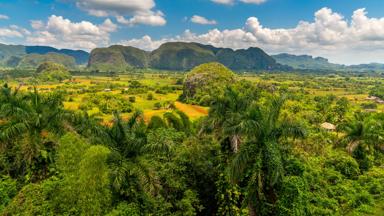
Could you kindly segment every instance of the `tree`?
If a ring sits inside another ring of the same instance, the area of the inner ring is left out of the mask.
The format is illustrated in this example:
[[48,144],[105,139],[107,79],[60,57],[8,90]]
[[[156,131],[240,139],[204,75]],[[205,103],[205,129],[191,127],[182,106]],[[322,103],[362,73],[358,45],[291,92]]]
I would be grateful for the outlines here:
[[143,120],[143,116],[141,112],[137,110],[127,122],[123,122],[119,114],[120,113],[114,113],[114,121],[112,127],[106,129],[107,137],[108,141],[106,142],[112,151],[108,161],[111,168],[111,182],[114,193],[114,195],[120,197],[128,202],[145,205],[147,193],[149,193],[155,189],[155,185],[151,171],[146,161],[143,157],[145,153],[145,146],[147,141],[146,132],[146,127]]
[[52,154],[55,143],[53,137],[57,134],[61,134],[64,128],[65,120],[68,116],[66,110],[64,112],[62,95],[55,93],[45,95],[41,95],[35,88],[33,92],[25,94],[19,93],[17,89],[13,91],[6,84],[2,89],[0,99],[2,103],[0,109],[0,118],[5,120],[3,124],[0,124],[0,142],[8,148],[13,148],[17,153],[10,150],[9,152],[15,153],[14,158],[15,163],[13,169],[17,168],[15,175],[19,175],[23,176],[29,172],[31,181],[38,180],[34,178],[43,178],[47,176],[48,169],[48,165],[52,159]]
[[254,99],[251,99],[249,94],[240,92],[236,90],[232,87],[225,88],[224,95],[218,97],[213,100],[208,119],[206,126],[210,129],[214,130],[219,137],[219,139],[223,141],[227,139],[231,143],[231,148],[235,154],[238,150],[242,141],[243,136],[245,135],[255,128],[252,121],[248,121],[251,113],[247,111],[248,107],[250,106]]
[[281,182],[284,172],[282,158],[283,152],[279,144],[281,140],[290,137],[302,137],[306,134],[301,126],[285,119],[279,119],[282,106],[284,103],[284,97],[273,97],[268,100],[271,101],[263,106],[256,104],[251,105],[247,110],[247,125],[253,125],[252,130],[246,133],[247,139],[240,148],[239,152],[235,156],[230,167],[230,176],[233,182],[237,183],[242,182],[245,184],[245,201],[249,207],[249,211],[251,215],[259,214],[266,215],[273,213],[273,205],[277,200],[277,187]]

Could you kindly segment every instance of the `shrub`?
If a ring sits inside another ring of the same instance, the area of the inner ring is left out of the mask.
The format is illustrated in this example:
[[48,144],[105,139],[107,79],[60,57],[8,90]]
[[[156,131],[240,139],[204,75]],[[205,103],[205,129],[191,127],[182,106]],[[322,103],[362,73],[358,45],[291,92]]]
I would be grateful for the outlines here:
[[136,97],[134,96],[130,96],[129,98],[129,102],[134,103],[136,102]]
[[154,100],[154,95],[152,93],[148,93],[147,96],[147,100]]
[[161,109],[162,107],[162,106],[160,102],[156,102],[154,105],[154,109],[157,110]]

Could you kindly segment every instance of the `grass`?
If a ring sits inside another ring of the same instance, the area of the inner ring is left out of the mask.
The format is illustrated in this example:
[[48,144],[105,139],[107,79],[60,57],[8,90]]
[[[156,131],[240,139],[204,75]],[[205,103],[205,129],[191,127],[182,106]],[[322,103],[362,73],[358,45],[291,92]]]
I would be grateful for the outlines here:
[[[179,89],[166,94],[156,94],[155,90],[165,86],[175,86],[177,80],[183,78],[185,74],[146,74],[122,75],[115,77],[87,76],[75,76],[71,81],[67,81],[63,83],[43,83],[35,87],[43,92],[51,92],[58,88],[73,93],[68,97],[64,103],[65,108],[71,110],[77,110],[86,96],[91,93],[84,93],[78,92],[82,89],[98,89],[96,93],[101,93],[110,85],[119,86],[109,93],[114,94],[121,94],[121,90],[129,87],[130,82],[135,80],[148,87],[154,96],[154,100],[148,100],[146,95],[150,92],[130,95],[126,94],[122,95],[124,99],[128,100],[128,98],[134,96],[136,101],[133,104],[134,109],[142,110],[147,120],[156,115],[161,115],[169,110],[163,108],[159,110],[154,109],[157,102],[163,105],[170,103],[174,103],[176,108],[186,113],[192,119],[197,119],[208,114],[208,109],[206,108],[193,105],[183,104],[176,101],[181,93]],[[356,107],[363,103],[370,102],[366,100],[369,90],[375,82],[382,82],[384,79],[380,78],[362,77],[352,77],[347,80],[343,77],[337,76],[315,76],[283,73],[281,74],[268,74],[252,75],[248,74],[238,77],[239,80],[244,79],[255,83],[283,85],[292,90],[298,90],[302,89],[314,96],[323,96],[332,94],[338,97],[345,97],[351,101]],[[100,115],[106,121],[112,120],[112,115]],[[33,85],[24,85],[21,90],[27,91]],[[14,87],[18,86],[19,82],[13,81],[9,84]],[[377,110],[384,111],[384,105],[379,104]],[[23,82],[28,84],[28,79],[18,79]],[[99,112],[95,109],[89,112],[94,114]],[[125,113],[124,116],[128,117],[130,113]]]

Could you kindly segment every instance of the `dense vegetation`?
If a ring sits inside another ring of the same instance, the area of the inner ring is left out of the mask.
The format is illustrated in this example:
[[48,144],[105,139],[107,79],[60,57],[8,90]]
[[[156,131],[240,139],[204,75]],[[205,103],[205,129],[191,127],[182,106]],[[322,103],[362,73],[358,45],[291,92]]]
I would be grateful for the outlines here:
[[195,43],[172,42],[163,44],[157,49],[151,52],[146,52],[137,48],[120,46],[112,46],[108,48],[101,48],[93,50],[91,54],[88,67],[92,70],[106,71],[113,70],[123,72],[132,67],[141,68],[149,68],[165,70],[184,71],[192,68],[201,64],[216,61],[232,69],[241,71],[250,70],[248,71],[290,69],[276,63],[275,60],[268,55],[262,50],[258,48],[250,48],[246,50],[237,50],[218,48],[212,46]]
[[185,102],[199,104],[199,105],[208,106],[211,102],[213,97],[222,93],[226,85],[232,84],[235,80],[235,74],[230,70],[223,65],[219,63],[207,63],[196,67],[187,74],[184,82],[183,93],[180,99]]
[[[180,110],[188,104],[179,105],[171,99],[183,94],[181,76],[169,74],[140,74],[129,76],[128,81],[119,76],[106,79],[91,77],[84,78],[74,77],[64,82],[49,81],[33,88],[19,86],[13,78],[7,78],[8,85],[3,81],[0,93],[0,215],[7,215],[356,215],[383,214],[384,183],[384,115],[380,104],[376,104],[375,112],[364,107],[365,99],[372,90],[383,83],[380,78],[340,76],[336,75],[318,76],[287,74],[263,74],[256,76],[237,76],[220,64],[212,63],[199,66],[187,75],[184,84],[194,76],[204,76],[209,80],[199,88],[211,93],[208,101],[209,111],[206,116],[192,120],[190,112]],[[39,71],[63,69],[61,65],[41,64]],[[322,128],[324,122],[336,125],[335,129]],[[79,106],[74,109],[68,108],[68,104],[79,102]],[[147,116],[154,108],[159,115]],[[33,80],[14,78],[27,84]],[[102,118],[112,116],[109,122]],[[102,113],[95,114],[94,109]],[[160,102],[160,107],[153,106]],[[134,109],[142,108],[145,112]]]

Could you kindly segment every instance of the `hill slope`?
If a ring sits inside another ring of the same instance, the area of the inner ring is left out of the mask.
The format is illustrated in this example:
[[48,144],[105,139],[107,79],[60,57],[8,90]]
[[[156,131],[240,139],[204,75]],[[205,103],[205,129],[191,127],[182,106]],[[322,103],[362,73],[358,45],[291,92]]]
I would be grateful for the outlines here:
[[277,62],[281,64],[290,66],[296,69],[309,69],[318,70],[316,69],[325,70],[323,69],[332,70],[338,70],[343,69],[344,66],[342,65],[330,63],[327,59],[320,57],[315,57],[308,55],[294,55],[283,53],[284,54],[272,55],[272,56]]
[[272,55],[272,56],[279,64],[286,65],[291,67],[295,69],[310,70],[321,70],[342,71],[346,71],[365,72],[369,71],[382,72],[384,71],[384,64],[373,63],[369,64],[363,64],[347,66],[341,64],[337,64],[331,63],[325,58],[319,57],[315,57],[308,55],[294,55],[283,53],[284,54]]
[[250,70],[248,71],[288,69],[290,67],[285,67],[276,63],[276,61],[262,50],[258,48],[251,48],[244,50],[234,50],[226,48],[217,48],[212,46],[195,43],[175,42],[170,42],[162,45],[157,49],[149,53],[132,47],[116,46],[112,46],[108,48],[102,48],[94,49],[91,54],[88,66],[90,69],[104,70],[109,67],[118,68],[124,70],[129,67],[133,67],[144,68],[148,67],[156,69],[173,70],[189,70],[201,64],[211,62],[218,62],[233,70],[241,71]]
[[[14,45],[10,45],[0,44],[0,66],[10,67],[14,67],[18,66],[18,62],[19,62],[24,58],[32,58],[36,55],[33,54],[44,55],[50,55],[53,53],[58,54],[65,55],[74,59],[76,64],[80,65],[83,64],[87,64],[89,57],[89,53],[81,50],[59,49],[47,46],[32,46]],[[42,56],[35,56],[39,58]],[[62,63],[61,61],[56,63]]]

